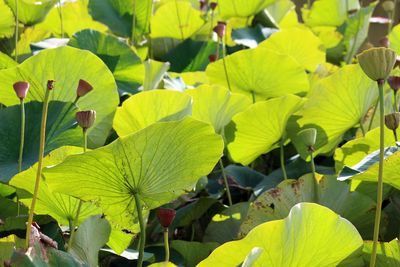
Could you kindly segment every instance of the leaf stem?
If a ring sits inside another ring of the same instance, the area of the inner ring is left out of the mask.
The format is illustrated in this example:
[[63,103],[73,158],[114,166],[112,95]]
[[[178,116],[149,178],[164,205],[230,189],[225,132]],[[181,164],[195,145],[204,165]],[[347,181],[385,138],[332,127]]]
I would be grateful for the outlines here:
[[19,23],[19,15],[18,4],[18,0],[15,0],[15,8],[16,6],[15,15],[15,54],[15,61],[18,62],[18,49],[17,45],[18,43],[19,27],[18,29]]
[[131,45],[134,45],[135,43],[135,39],[136,23],[136,6],[137,8],[136,0],[133,0],[133,6],[132,23],[131,40]]
[[377,104],[375,104],[373,112],[369,123],[368,130],[369,131],[371,130],[374,117],[375,117],[376,112],[379,102],[379,96],[376,103]]
[[138,219],[140,228],[140,234],[139,251],[139,255],[137,265],[137,267],[142,267],[143,263],[144,253],[145,242],[146,236],[146,224],[145,226],[142,210],[142,208],[139,197],[137,193],[134,193],[135,202],[138,215]]
[[366,134],[366,133],[363,123],[363,118],[361,118],[360,121],[360,128],[362,132],[363,136],[367,135]]
[[38,195],[40,182],[42,173],[45,143],[46,129],[47,117],[49,101],[49,98],[51,90],[46,88],[46,91],[43,104],[42,113],[41,125],[40,132],[40,139],[39,148],[38,163],[36,176],[34,192],[32,198],[31,206],[29,210],[28,222],[27,226],[26,235],[26,247],[29,248],[29,242],[31,229],[32,225],[35,206]]
[[21,172],[22,170],[23,155],[24,145],[25,127],[25,110],[24,99],[21,99],[20,101],[21,115],[21,122],[20,141],[20,146],[18,164],[18,172]]
[[65,36],[64,29],[63,16],[62,9],[62,5],[61,0],[58,0],[58,7],[59,5],[58,9],[60,21],[60,23],[61,37],[64,38]]
[[378,241],[380,224],[381,216],[382,200],[383,190],[383,182],[384,148],[384,90],[384,80],[378,80],[380,111],[380,142],[379,165],[378,177],[377,194],[377,201],[375,218],[373,240],[373,245],[370,262],[370,267],[374,267],[376,263],[376,258]]
[[397,91],[394,91],[394,110],[395,112],[399,112],[399,108],[397,100]]
[[231,88],[228,72],[227,68],[226,59],[225,61],[226,54],[226,50],[225,43],[222,38],[220,38],[222,47],[222,53],[223,53],[222,57],[224,70],[225,74],[228,87],[229,91],[232,91]]
[[164,238],[165,254],[165,262],[169,262],[170,254],[169,248],[169,244],[168,237],[169,239],[168,232],[168,227],[164,227]]
[[311,168],[314,179],[316,179],[316,169],[314,160],[314,156],[312,151],[310,151],[311,163],[310,161],[311,165]]
[[284,148],[284,142],[283,137],[280,142],[280,159],[281,167],[284,179],[284,180],[288,179],[286,170],[285,165]]
[[221,158],[219,161],[221,171],[224,181],[225,187],[227,194],[229,206],[231,206],[233,205],[230,191],[229,186],[229,185],[226,174],[224,168],[223,163]]

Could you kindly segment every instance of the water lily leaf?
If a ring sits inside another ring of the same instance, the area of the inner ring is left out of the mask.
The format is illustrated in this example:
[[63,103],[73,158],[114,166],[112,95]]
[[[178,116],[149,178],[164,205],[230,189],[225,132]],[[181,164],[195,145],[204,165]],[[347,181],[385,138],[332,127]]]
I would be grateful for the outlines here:
[[[201,12],[193,7],[189,2],[183,1],[171,1],[166,3],[159,7],[151,19],[151,37],[154,38],[163,38],[163,37],[183,40],[190,37],[203,26],[204,22],[201,16]],[[164,23],[167,21],[169,23]]]
[[28,59],[21,64],[14,68],[5,69],[0,71],[0,86],[9,90],[0,90],[0,102],[7,105],[19,104],[19,100],[16,96],[12,86],[16,81],[25,80],[30,83],[30,89],[26,101],[43,101],[47,80],[52,79],[56,81],[56,87],[52,93],[51,100],[55,101],[72,102],[76,97],[76,90],[79,79],[83,79],[89,82],[94,88],[92,92],[85,96],[77,102],[77,106],[82,110],[94,109],[97,114],[97,119],[93,126],[88,131],[88,136],[89,146],[92,147],[103,145],[111,128],[112,121],[115,110],[119,103],[119,99],[114,78],[112,74],[101,60],[90,52],[70,47],[61,47],[59,48],[45,50]]
[[[63,28],[64,32],[67,36],[71,36],[75,33],[82,30],[87,29],[91,29],[103,32],[107,31],[108,27],[99,22],[94,20],[93,20],[89,13],[86,1],[77,1],[73,2],[64,2],[62,6],[63,24]],[[62,35],[61,28],[61,23],[59,13],[59,8],[56,6],[51,9],[51,10],[43,22],[34,27],[45,30],[59,37],[63,36]]]
[[0,3],[0,14],[3,14],[0,18],[0,38],[13,36],[15,28],[15,19],[12,11],[8,5],[3,1],[5,0],[1,0]]
[[[259,47],[254,49],[244,50],[235,53],[226,57],[225,59],[228,75],[230,85],[230,89],[234,92],[239,92],[252,97],[253,92],[256,98],[263,100],[267,98],[277,97],[288,94],[295,94],[309,91],[309,85],[308,79],[303,67],[299,64],[291,56],[279,54],[266,48]],[[206,71],[207,75],[211,83],[222,85],[229,89],[224,69],[223,60],[219,60],[208,65]]]
[[233,17],[244,17],[246,18],[255,15],[274,2],[274,0],[218,0],[218,9],[219,13],[222,18],[227,19]]
[[320,39],[310,30],[306,28],[288,28],[272,34],[269,38],[260,44],[260,47],[264,47],[279,53],[291,56],[301,65],[306,69],[313,72],[317,69],[318,65],[325,62],[325,52]]
[[358,125],[369,109],[376,101],[378,93],[376,83],[371,80],[366,76],[358,65],[347,65],[337,71],[331,75],[322,79],[314,85],[308,101],[304,105],[303,109],[295,113],[288,122],[288,134],[295,146],[297,150],[303,158],[307,158],[309,154],[306,147],[296,134],[301,130],[307,128],[315,128],[317,131],[317,138],[315,146],[315,154],[328,153],[342,140],[344,133],[353,127]]
[[102,60],[107,66],[113,74],[118,86],[119,90],[124,92],[135,93],[144,80],[144,66],[140,58],[126,43],[111,35],[92,30],[84,30],[74,34],[69,43],[70,46],[91,51],[92,52],[102,59]]
[[[158,121],[170,121],[182,119],[184,117],[191,114],[191,100],[190,96],[180,92],[169,90],[152,90],[135,94],[125,101],[121,107],[118,107],[114,120],[113,126],[119,136],[127,135],[138,131]],[[150,107],[158,107],[156,108],[148,109]]]
[[398,54],[400,54],[400,25],[394,26],[390,34],[389,35],[389,44],[390,48],[392,48]]
[[[80,200],[65,194],[53,193],[48,186],[45,179],[42,178],[39,189],[38,197],[35,209],[35,214],[47,214],[56,219],[59,224],[68,225],[71,220],[75,219]],[[33,195],[37,169],[37,163],[25,171],[16,175],[11,179],[10,184],[18,188],[23,189]],[[66,157],[70,155],[82,153],[82,147],[64,147],[66,146],[51,151],[43,160],[43,166],[52,166],[61,163]],[[80,214],[78,220],[78,224],[90,216],[96,214],[102,214],[102,210],[90,202],[86,202],[81,205]],[[29,207],[31,203],[31,198],[21,199],[19,200]]]
[[358,230],[363,237],[372,239],[375,214],[376,204],[372,199],[358,192],[351,192],[349,184],[335,180],[337,178],[333,176],[325,176],[316,181],[310,173],[296,180],[286,180],[282,182],[275,188],[262,193],[250,206],[248,214],[240,228],[240,236],[244,236],[256,226],[262,223],[269,221],[283,218],[288,215],[292,207],[301,202],[311,202],[319,204],[329,208],[344,218],[348,219]]
[[180,240],[175,240],[171,242],[171,249],[175,250],[183,256],[184,262],[184,266],[190,267],[194,267],[200,262],[206,258],[213,250],[219,246],[219,244],[214,242],[206,242],[202,243],[198,242],[191,242]]
[[[400,242],[397,238],[389,242],[381,242],[378,244],[377,251],[376,266],[395,267],[400,265]],[[365,241],[363,250],[364,254],[364,259],[367,266],[369,264],[372,251],[373,241]]]
[[290,95],[280,97],[255,103],[243,112],[239,113],[232,118],[232,126],[235,130],[232,137],[228,137],[229,142],[227,146],[231,157],[234,161],[242,164],[247,165],[253,161],[259,156],[270,151],[275,148],[282,137],[286,127],[286,123],[291,115],[302,106],[304,100],[298,96]]
[[78,259],[84,262],[88,262],[90,266],[94,267],[98,266],[98,255],[99,251],[104,245],[108,241],[111,231],[111,227],[107,220],[100,215],[96,215],[88,218],[81,224],[73,237],[73,239],[70,250],[69,252]]
[[[19,144],[20,144],[20,105],[15,105],[0,110],[0,180],[3,182],[8,182],[12,176],[18,173]],[[65,145],[77,145],[81,143],[82,134],[80,129],[77,128],[75,117],[76,108],[73,107],[72,103],[64,103],[57,101],[49,103],[49,111],[47,121],[45,154],[56,148]],[[26,119],[25,130],[26,134],[25,137],[22,169],[24,170],[28,168],[37,161],[38,157],[40,125],[41,119],[42,103],[33,101],[25,104]],[[15,93],[10,85],[10,93]]]
[[363,266],[363,262],[361,257],[363,242],[355,227],[345,219],[342,218],[327,208],[313,203],[299,203],[292,208],[289,214],[285,219],[273,221],[261,224],[255,228],[242,240],[229,242],[219,247],[205,260],[201,262],[198,266],[237,266],[242,263],[251,250],[255,247],[265,250],[256,261],[253,266],[303,266],[314,267],[321,266],[321,262],[325,266]]
[[133,194],[137,194],[146,212],[175,199],[186,190],[190,190],[200,177],[208,174],[213,168],[222,154],[223,144],[221,137],[215,134],[210,125],[189,118],[176,122],[168,122],[156,123],[138,132],[118,139],[109,145],[83,154],[70,156],[61,164],[44,170],[44,174],[48,183],[54,191],[66,193],[87,200],[98,199],[105,213],[119,223],[122,227],[126,226],[131,227],[136,216],[136,207]]
[[[53,7],[58,0],[43,0],[39,1],[31,0],[18,0],[18,17],[19,21],[23,23],[23,24],[32,25],[39,22],[44,19],[44,18],[52,7]],[[6,2],[11,8],[15,15],[16,7],[16,1],[10,0],[6,0]]]
[[238,94],[233,94],[224,87],[218,86],[203,85],[195,89],[187,90],[185,92],[192,96],[193,100],[192,109],[192,116],[196,119],[209,123],[213,126],[216,132],[222,134],[225,127],[231,120],[234,115],[244,110],[251,105],[251,100],[245,96]]

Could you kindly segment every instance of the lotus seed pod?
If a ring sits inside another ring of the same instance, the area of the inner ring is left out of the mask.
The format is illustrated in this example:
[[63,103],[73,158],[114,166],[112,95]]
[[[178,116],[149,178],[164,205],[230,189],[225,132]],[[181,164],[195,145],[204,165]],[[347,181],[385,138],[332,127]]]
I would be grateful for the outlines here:
[[400,88],[400,76],[390,76],[387,81],[388,81],[388,83],[392,90],[394,90],[396,93]]
[[209,61],[211,62],[215,62],[217,59],[217,55],[216,54],[213,54],[209,55]]
[[382,9],[383,8],[385,12],[390,13],[394,11],[395,7],[395,5],[393,1],[387,0],[388,1],[384,1],[382,5]]
[[213,28],[213,31],[217,34],[219,38],[223,38],[223,37],[225,34],[226,27],[226,23],[222,21],[218,21],[217,25]]
[[79,82],[77,89],[77,96],[80,97],[84,96],[85,95],[90,92],[93,88],[88,82],[82,79],[80,79]]
[[53,80],[48,80],[47,85],[47,89],[49,90],[53,90],[55,86],[55,81]]
[[165,228],[169,227],[175,218],[176,212],[174,209],[164,208],[159,208],[156,213],[158,219],[160,224]]
[[317,130],[314,128],[307,128],[309,129],[305,129],[299,132],[298,135],[300,139],[303,143],[305,146],[309,147],[309,148],[314,146],[316,142]]
[[369,49],[365,51],[358,55],[358,60],[361,67],[365,74],[371,79],[375,81],[386,80],[390,74],[395,64],[396,60],[396,53],[392,50],[384,47],[375,48]]
[[210,4],[210,8],[213,10],[215,10],[217,6],[217,3],[215,2],[211,2]]
[[26,98],[29,88],[29,83],[25,81],[20,81],[13,84],[13,87],[17,96],[22,100]]
[[94,123],[96,118],[96,112],[93,110],[89,110],[87,111],[80,111],[76,113],[76,119],[80,127],[81,127],[85,130],[86,130],[91,127]]
[[396,112],[392,113],[385,115],[385,124],[387,128],[391,130],[395,130],[399,127],[400,119],[400,112]]

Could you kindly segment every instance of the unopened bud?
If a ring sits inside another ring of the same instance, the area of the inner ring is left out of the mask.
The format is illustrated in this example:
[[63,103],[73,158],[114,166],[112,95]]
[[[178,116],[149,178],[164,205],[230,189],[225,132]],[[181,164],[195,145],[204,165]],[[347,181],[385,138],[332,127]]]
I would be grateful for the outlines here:
[[396,60],[396,53],[392,50],[384,47],[375,48],[369,49],[365,51],[358,55],[359,64],[366,75],[371,79],[375,81],[386,80],[390,74],[395,64]]
[[382,4],[382,8],[383,8],[385,12],[390,13],[394,11],[395,7],[395,5],[393,1],[387,0],[388,1],[384,1]]
[[13,87],[17,96],[22,100],[26,98],[29,88],[29,83],[25,81],[20,81],[13,84]]
[[169,227],[175,218],[176,212],[174,209],[164,208],[159,208],[156,213],[158,219],[160,224],[165,228]]
[[218,21],[217,25],[213,28],[213,31],[217,34],[219,38],[223,38],[223,37],[225,34],[226,27],[226,23],[222,21]]
[[210,55],[209,56],[209,60],[210,62],[214,62],[218,59],[216,54],[212,54]]
[[48,80],[47,85],[47,89],[49,90],[53,90],[55,86],[55,81],[53,80]]
[[87,130],[89,128],[94,124],[96,117],[96,112],[93,110],[90,110],[86,111],[80,111],[76,113],[76,119],[79,125],[79,126],[83,128],[83,130]]
[[393,113],[392,113],[385,115],[385,124],[387,128],[394,131],[395,130],[399,127],[400,119],[400,114],[399,112],[395,112]]
[[210,8],[213,10],[215,10],[217,6],[217,3],[215,2],[211,2],[210,4]]
[[85,95],[90,92],[93,88],[88,82],[82,79],[80,79],[79,82],[77,89],[77,96],[80,97],[84,96]]
[[303,130],[298,133],[298,136],[305,146],[306,146],[310,149],[311,148],[315,145],[316,141],[317,131],[315,128],[309,128]]
[[400,76],[390,76],[387,81],[388,81],[388,83],[392,90],[394,90],[396,93],[400,88]]

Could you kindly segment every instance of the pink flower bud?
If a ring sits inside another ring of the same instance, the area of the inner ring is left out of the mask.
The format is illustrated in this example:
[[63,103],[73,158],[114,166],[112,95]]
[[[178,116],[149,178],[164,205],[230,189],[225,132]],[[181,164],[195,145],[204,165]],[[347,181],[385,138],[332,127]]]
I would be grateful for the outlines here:
[[206,11],[207,4],[205,0],[199,0],[200,10],[204,11],[205,9]]
[[77,96],[80,97],[84,96],[85,95],[90,92],[93,88],[88,82],[82,79],[80,79],[79,82],[77,89]]
[[213,10],[215,10],[217,6],[217,3],[215,2],[211,2],[210,4],[210,8]]
[[165,228],[169,227],[175,218],[176,212],[174,209],[164,208],[159,208],[156,212],[156,214],[160,224]]
[[53,90],[55,85],[55,81],[53,80],[48,80],[47,85],[47,89],[49,90]]
[[89,110],[87,111],[80,111],[76,113],[76,119],[80,127],[81,127],[85,130],[86,130],[91,127],[94,123],[96,118],[96,112],[93,110]]
[[218,58],[216,54],[212,54],[210,55],[209,56],[209,61],[211,62],[215,62]]
[[29,90],[29,86],[30,86],[28,82],[24,81],[20,81],[13,84],[13,87],[15,91],[17,96],[22,100],[26,98],[28,90]]
[[388,83],[392,90],[394,90],[396,93],[400,88],[400,76],[390,76],[387,81],[388,81]]
[[218,21],[218,23],[213,29],[214,32],[217,33],[217,34],[219,38],[223,38],[223,37],[225,34],[226,27],[226,23],[222,21]]

